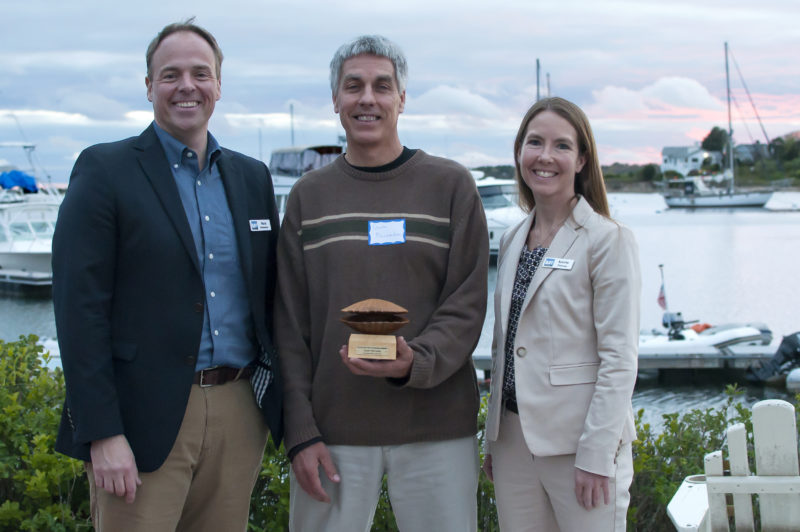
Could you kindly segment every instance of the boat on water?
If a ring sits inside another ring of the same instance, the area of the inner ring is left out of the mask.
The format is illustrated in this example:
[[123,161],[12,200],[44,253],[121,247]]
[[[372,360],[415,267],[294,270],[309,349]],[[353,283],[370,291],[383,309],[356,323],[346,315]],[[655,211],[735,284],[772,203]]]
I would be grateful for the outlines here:
[[664,279],[663,265],[659,265],[662,283],[657,299],[658,304],[664,311],[662,319],[662,329],[653,329],[649,331],[640,331],[638,357],[640,370],[727,370],[746,371],[750,366],[760,364],[770,359],[775,352],[776,347],[773,343],[773,333],[766,324],[759,322],[727,323],[715,324],[703,323],[698,320],[685,320],[681,312],[670,311],[667,302]]
[[27,287],[49,287],[52,283],[51,252],[52,242],[60,201],[55,200],[49,201],[8,201],[0,202],[0,281],[5,284]]
[[[691,176],[682,178],[672,179],[666,182],[665,190],[663,194],[665,202],[670,208],[707,208],[754,207],[762,207],[771,199],[773,192],[762,190],[747,190],[736,189],[731,186],[724,189],[712,189],[706,182],[707,176]],[[733,183],[732,176],[729,182]]]
[[765,346],[772,342],[773,334],[769,327],[759,322],[737,323],[727,323],[716,325],[698,322],[700,320],[685,321],[681,312],[665,312],[662,321],[663,329],[656,329],[649,331],[641,331],[639,342],[639,354],[676,354],[697,352],[703,348],[714,348],[720,350],[738,345]]
[[322,167],[332,162],[342,154],[344,148],[340,145],[314,145],[312,146],[281,148],[273,151],[270,157],[269,169],[272,177],[275,196],[281,220],[283,219],[287,198],[292,187],[303,174]]
[[518,205],[517,197],[518,193],[516,182],[512,179],[501,179],[484,176],[482,172],[472,171],[485,212],[489,234],[489,247],[490,255],[498,256],[500,239],[507,228],[527,216]]
[[25,152],[31,167],[30,174],[13,167],[6,167],[0,174],[0,281],[5,289],[9,287],[42,287],[47,290],[52,283],[51,254],[52,239],[58,212],[67,185],[42,184],[36,176],[32,156],[35,146],[29,143],[0,143],[0,147],[22,148]]
[[43,202],[47,203],[60,202],[63,198],[67,188],[66,184],[51,183],[49,176],[44,180],[39,177],[41,172],[37,172],[33,156],[35,144],[16,142],[0,142],[0,148],[20,149],[24,151],[29,166],[29,170],[22,170],[13,165],[0,167],[0,204],[21,202]]
[[772,196],[772,191],[766,190],[752,190],[748,191],[737,189],[735,183],[735,173],[733,135],[731,115],[731,97],[729,67],[728,63],[729,55],[728,43],[725,42],[725,58],[728,122],[727,148],[728,154],[728,168],[725,173],[727,188],[714,190],[709,187],[702,176],[692,176],[666,181],[663,196],[668,208],[703,208],[764,207]]

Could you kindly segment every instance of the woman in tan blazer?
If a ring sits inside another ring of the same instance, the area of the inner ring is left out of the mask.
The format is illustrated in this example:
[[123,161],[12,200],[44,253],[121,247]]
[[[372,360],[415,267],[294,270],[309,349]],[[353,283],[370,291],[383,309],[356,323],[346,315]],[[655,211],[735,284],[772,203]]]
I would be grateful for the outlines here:
[[501,530],[513,531],[624,531],[632,472],[631,442],[635,437],[631,398],[636,377],[640,290],[638,248],[631,231],[610,218],[606,193],[592,132],[586,115],[575,105],[561,98],[548,98],[535,103],[525,115],[515,141],[515,165],[521,205],[530,215],[504,234],[500,247],[496,286],[492,381],[486,430],[487,449],[484,470],[494,483]]

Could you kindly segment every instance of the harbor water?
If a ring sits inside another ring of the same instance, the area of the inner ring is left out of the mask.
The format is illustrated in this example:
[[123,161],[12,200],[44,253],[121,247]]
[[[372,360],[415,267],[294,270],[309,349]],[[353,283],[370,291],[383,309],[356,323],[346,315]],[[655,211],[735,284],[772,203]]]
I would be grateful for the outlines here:
[[[664,265],[667,302],[670,310],[682,312],[684,319],[716,324],[735,322],[763,322],[772,329],[776,342],[783,336],[800,330],[800,192],[776,193],[765,209],[714,209],[696,210],[668,209],[658,194],[610,194],[612,217],[634,230],[639,245],[642,274],[641,329],[660,329],[662,310],[656,302],[661,284],[659,264]],[[634,395],[634,408],[645,408],[647,421],[657,424],[664,413],[716,406],[724,402],[726,381],[714,378],[700,381],[686,380],[676,384],[641,378]],[[52,337],[56,335],[51,300],[0,296],[0,340],[14,340],[24,333]],[[786,398],[790,396],[785,390],[773,388],[748,388],[742,400],[749,404],[763,398]],[[489,350],[494,317],[491,297],[479,347]],[[491,294],[494,290],[496,269],[491,267],[489,284]]]

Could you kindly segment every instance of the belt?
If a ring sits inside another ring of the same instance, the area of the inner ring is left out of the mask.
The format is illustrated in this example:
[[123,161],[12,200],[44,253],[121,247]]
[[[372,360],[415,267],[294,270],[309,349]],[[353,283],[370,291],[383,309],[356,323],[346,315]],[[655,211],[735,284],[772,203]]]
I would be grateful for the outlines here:
[[228,382],[235,381],[245,378],[249,378],[254,372],[253,366],[247,366],[243,368],[236,368],[224,366],[218,366],[209,368],[196,372],[194,376],[193,384],[197,384],[202,387],[206,387],[224,384]]
[[519,414],[519,411],[516,399],[505,396],[503,398],[503,403],[504,407],[515,414]]

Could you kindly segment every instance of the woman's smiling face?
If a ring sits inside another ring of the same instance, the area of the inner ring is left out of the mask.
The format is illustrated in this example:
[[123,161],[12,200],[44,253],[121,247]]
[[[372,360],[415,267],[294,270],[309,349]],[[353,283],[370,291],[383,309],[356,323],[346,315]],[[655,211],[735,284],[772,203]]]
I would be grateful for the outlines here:
[[585,163],[585,156],[580,153],[576,131],[570,123],[555,112],[545,110],[534,116],[528,124],[520,151],[517,155],[522,177],[525,183],[531,190],[537,204],[543,201],[567,202],[574,196],[576,174],[580,172]]

